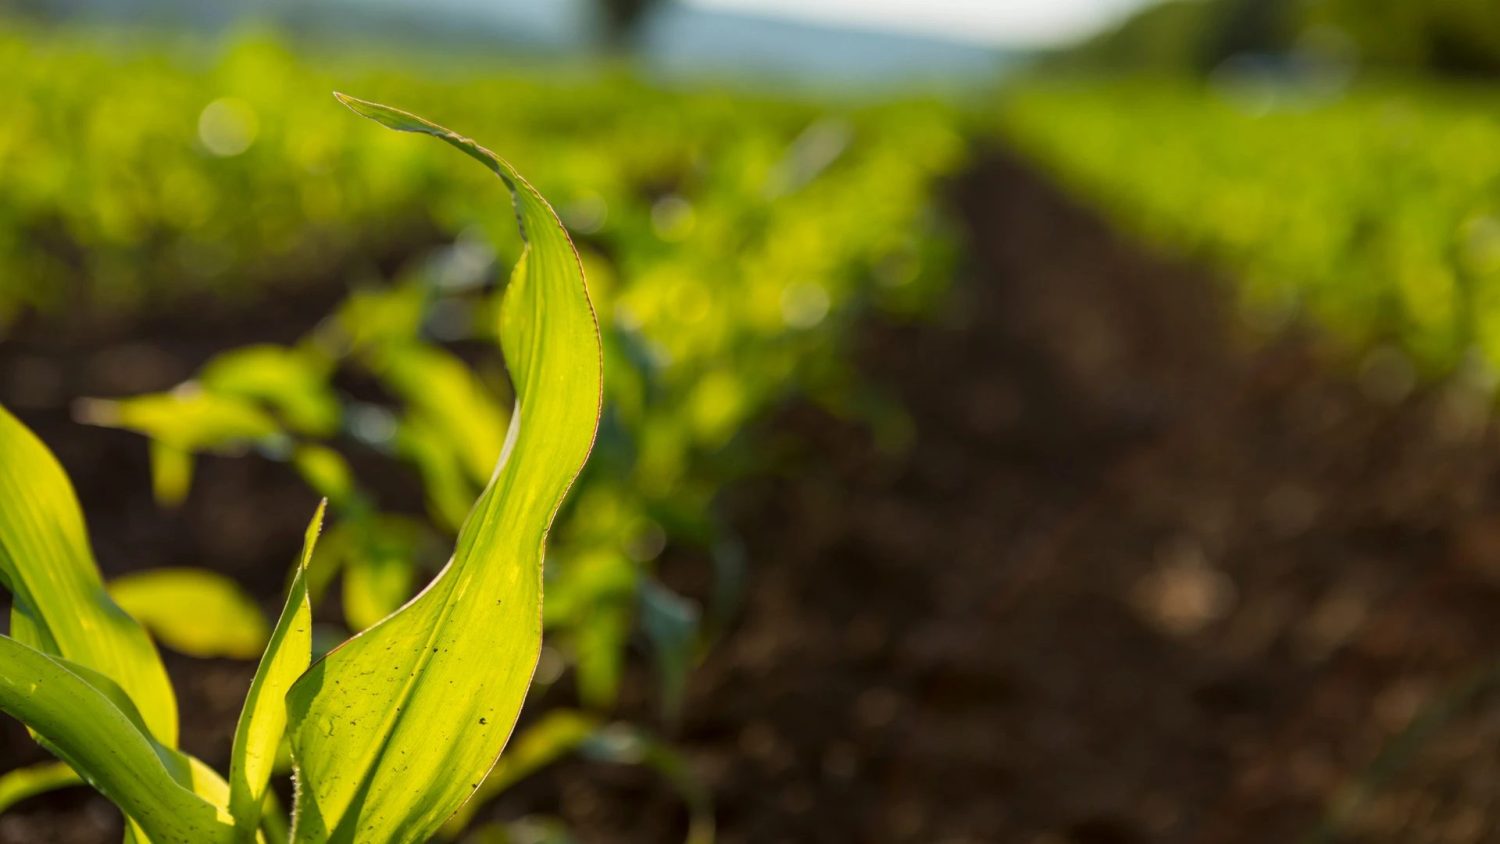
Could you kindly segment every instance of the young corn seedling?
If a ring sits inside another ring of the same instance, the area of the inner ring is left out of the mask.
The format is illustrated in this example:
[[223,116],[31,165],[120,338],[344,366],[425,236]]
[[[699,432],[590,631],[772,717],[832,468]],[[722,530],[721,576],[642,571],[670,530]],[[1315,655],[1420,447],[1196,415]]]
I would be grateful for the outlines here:
[[[602,386],[601,342],[579,261],[566,232],[547,203],[510,165],[468,139],[405,112],[339,95],[349,108],[392,129],[434,135],[490,168],[509,186],[525,247],[504,295],[498,332],[517,396],[499,462],[462,526],[450,562],[424,590],[404,606],[312,664],[306,569],[322,519],[322,507],[314,516],[282,616],[271,634],[236,728],[228,778],[177,750],[177,701],[151,639],[106,593],[91,554],[78,502],[64,471],[43,444],[15,418],[0,409],[0,577],[13,596],[11,635],[0,637],[0,709],[24,722],[44,746],[122,809],[127,819],[127,840],[142,842],[420,842],[430,840],[482,785],[511,733],[535,668],[541,641],[541,562],[546,535],[566,493],[589,455],[599,418]],[[296,786],[291,822],[282,817],[269,788],[273,760],[284,735],[290,742]],[[35,787],[68,775],[56,766],[37,770]]]

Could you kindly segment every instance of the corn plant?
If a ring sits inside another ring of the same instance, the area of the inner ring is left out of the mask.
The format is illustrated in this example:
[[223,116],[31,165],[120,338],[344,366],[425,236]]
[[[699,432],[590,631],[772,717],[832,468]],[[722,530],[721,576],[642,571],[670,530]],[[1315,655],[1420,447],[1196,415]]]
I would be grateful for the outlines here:
[[[173,691],[150,636],[106,593],[94,562],[77,499],[62,468],[39,440],[9,413],[0,410],[0,576],[14,598],[10,636],[0,637],[0,709],[23,721],[50,752],[124,811],[130,840],[157,842],[419,842],[431,839],[485,781],[516,723],[541,645],[541,561],[547,531],[593,445],[602,396],[602,355],[599,335],[577,255],[564,228],[544,199],[510,165],[474,142],[405,112],[339,95],[352,110],[396,130],[434,135],[488,167],[509,186],[525,246],[503,296],[498,332],[516,396],[497,466],[460,528],[455,550],[446,567],[411,602],[313,662],[307,568],[322,521],[322,506],[314,515],[282,615],[270,636],[237,725],[227,777],[176,749],[177,709]],[[297,790],[290,820],[283,817],[268,786],[274,758],[284,736],[290,744]],[[38,782],[67,778],[56,766],[35,772]]]

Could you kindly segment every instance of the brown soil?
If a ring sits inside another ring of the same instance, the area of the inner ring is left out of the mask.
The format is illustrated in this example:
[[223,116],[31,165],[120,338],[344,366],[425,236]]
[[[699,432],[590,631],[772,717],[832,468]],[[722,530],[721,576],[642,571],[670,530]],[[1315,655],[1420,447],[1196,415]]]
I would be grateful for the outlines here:
[[[790,407],[763,426],[773,454],[765,475],[726,492],[725,506],[750,550],[751,580],[743,616],[693,676],[677,744],[715,796],[722,842],[1272,842],[1306,840],[1480,842],[1500,839],[1500,486],[1492,482],[1500,449],[1481,393],[1460,378],[1411,391],[1390,355],[1346,366],[1303,331],[1251,343],[1232,318],[1216,281],[1199,270],[1145,253],[1007,154],[990,154],[954,187],[971,246],[967,277],[938,321],[919,325],[870,324],[860,338],[861,371],[908,407],[916,434],[899,455],[877,449],[863,428],[807,406]],[[279,467],[256,460],[211,460],[186,511],[163,516],[145,501],[145,446],[129,435],[77,427],[44,401],[18,402],[18,391],[52,383],[62,396],[165,386],[234,338],[208,318],[135,339],[140,350],[181,348],[158,359],[162,384],[89,384],[120,350],[105,340],[59,364],[57,346],[35,338],[0,355],[0,394],[55,447],[79,484],[102,564],[111,573],[148,565],[214,565],[242,579],[271,605],[312,500]],[[681,840],[684,814],[668,786],[640,769],[570,761],[514,789],[490,814],[560,814],[584,842]],[[222,763],[247,666],[172,658],[183,693],[187,748]],[[119,824],[105,803],[81,791],[38,799],[0,820],[0,842],[109,841]],[[13,725],[0,736],[5,764],[40,757]],[[307,322],[271,320],[235,330],[262,340],[292,335]],[[690,590],[700,568],[680,554],[666,572]],[[643,681],[626,699],[626,713],[653,720]]]

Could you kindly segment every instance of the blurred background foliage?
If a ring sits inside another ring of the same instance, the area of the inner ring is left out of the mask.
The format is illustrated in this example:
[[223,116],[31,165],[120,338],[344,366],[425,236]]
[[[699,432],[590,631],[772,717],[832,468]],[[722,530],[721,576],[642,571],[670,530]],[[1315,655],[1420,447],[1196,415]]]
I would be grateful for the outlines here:
[[[736,610],[745,574],[740,542],[716,511],[718,491],[757,463],[751,421],[796,394],[878,425],[892,448],[903,438],[903,415],[849,372],[843,352],[854,320],[872,307],[908,319],[933,303],[953,271],[954,245],[935,192],[968,155],[962,111],[949,101],[919,96],[828,96],[650,80],[618,58],[509,60],[470,51],[388,47],[356,41],[316,42],[263,23],[235,24],[209,37],[172,28],[99,26],[39,14],[0,27],[0,64],[11,69],[0,97],[0,326],[74,339],[198,308],[280,312],[279,300],[308,301],[307,291],[339,290],[326,314],[306,313],[300,341],[219,348],[189,380],[148,393],[71,397],[42,384],[23,404],[73,403],[74,419],[147,435],[155,497],[170,508],[190,496],[198,456],[219,453],[282,463],[329,502],[337,515],[311,566],[310,589],[326,623],[362,630],[408,600],[442,564],[460,521],[496,464],[509,416],[511,392],[494,333],[504,279],[520,250],[504,186],[437,147],[364,126],[332,101],[335,88],[421,112],[473,136],[511,160],[555,206],[576,238],[606,341],[606,409],[594,457],[555,529],[547,563],[545,690],[568,668],[583,706],[611,710],[632,648],[646,653],[664,720],[675,720],[688,670]],[[116,579],[110,591],[169,647],[192,656],[244,658],[260,649],[267,631],[253,599],[207,568],[150,570]],[[691,599],[661,585],[652,570],[668,548],[702,562],[707,590]],[[603,5],[607,50],[625,49],[645,3]],[[591,729],[536,733],[540,758],[601,744]],[[388,493],[395,464],[416,470],[425,507]],[[623,755],[658,767],[679,765],[665,745]],[[696,814],[707,805],[679,772],[680,789]],[[343,638],[326,625],[321,643]]]
[[[4,36],[0,49],[13,72],[6,104],[10,119],[0,152],[9,188],[0,199],[6,262],[0,305],[9,314],[24,304],[55,311],[65,302],[122,314],[196,292],[249,297],[314,278],[369,255],[411,250],[439,232],[466,229],[506,244],[503,223],[486,222],[487,185],[402,144],[365,138],[326,102],[333,86],[369,89],[388,100],[425,102],[448,117],[469,115],[473,130],[529,169],[584,239],[602,250],[692,240],[690,248],[715,232],[694,231],[701,215],[681,196],[686,190],[725,206],[745,192],[761,191],[758,204],[772,208],[772,193],[795,189],[841,151],[840,133],[861,122],[872,170],[881,160],[914,171],[951,161],[959,140],[938,106],[868,107],[834,117],[794,150],[791,142],[820,115],[812,106],[754,97],[655,91],[621,71],[508,73],[456,62],[435,78],[384,71],[375,53],[305,62],[271,34],[245,34],[214,50],[160,39],[158,44],[36,31]],[[899,172],[885,186],[866,175],[873,188],[899,201],[905,188]],[[906,149],[920,157],[908,164],[896,161]]]
[[[168,506],[190,494],[195,454],[247,452],[287,463],[342,516],[319,549],[313,592],[338,580],[346,623],[361,630],[404,602],[428,577],[498,458],[509,413],[509,388],[493,334],[503,275],[519,251],[502,186],[432,149],[351,121],[328,95],[334,87],[417,109],[461,128],[510,158],[556,206],[577,239],[606,338],[607,406],[595,457],[556,531],[548,572],[547,620],[589,706],[610,706],[632,638],[651,648],[669,713],[707,632],[721,628],[736,601],[743,563],[736,539],[714,513],[715,493],[754,462],[743,435],[754,416],[791,394],[811,395],[837,413],[867,415],[898,445],[902,417],[847,371],[841,353],[853,317],[870,306],[910,317],[930,304],[952,271],[952,245],[933,192],[966,158],[960,112],[931,99],[832,101],[650,86],[623,68],[517,70],[475,61],[424,64],[420,74],[371,52],[304,55],[270,31],[241,32],[212,47],[158,33],[129,37],[31,24],[0,35],[1,62],[15,68],[0,151],[7,189],[0,198],[0,310],[9,319],[51,320],[79,331],[211,299],[248,309],[306,286],[348,284],[350,294],[296,344],[224,349],[188,381],[158,394],[95,397],[77,404],[77,418],[150,436],[154,492]],[[652,561],[668,547],[695,548],[714,566],[711,606],[701,607],[653,581]],[[361,476],[373,454],[414,465],[427,491],[425,513],[390,512]],[[181,602],[182,589],[224,587],[188,573],[131,585],[129,606]],[[248,648],[204,624],[199,642],[185,641],[183,624],[156,627],[165,640],[192,654],[243,653]]]
[[[1025,148],[1054,166],[1075,189],[1105,203],[1137,233],[1235,270],[1238,292],[1255,324],[1274,329],[1299,315],[1310,315],[1356,350],[1390,342],[1402,346],[1429,375],[1472,362],[1492,371],[1500,364],[1500,162],[1500,128],[1492,92],[1425,84],[1360,85],[1332,94],[1315,86],[1243,82],[1221,84],[1120,82],[1020,92],[1007,101],[1004,125]],[[1117,106],[1124,99],[1132,104],[1128,114]]]
[[[0,26],[0,66],[7,67],[0,146],[0,332],[77,338],[199,308],[283,312],[278,300],[328,301],[327,314],[305,313],[302,340],[219,348],[189,380],[149,393],[70,396],[45,383],[17,399],[32,409],[72,402],[76,420],[140,432],[150,440],[151,490],[165,508],[185,501],[201,453],[283,463],[336,510],[308,580],[324,621],[314,645],[329,646],[404,604],[443,564],[457,528],[501,452],[512,396],[494,332],[499,298],[519,247],[504,186],[441,148],[370,128],[332,102],[334,88],[404,106],[453,124],[508,157],[553,203],[577,240],[606,342],[606,409],[593,459],[554,530],[546,566],[547,648],[537,694],[567,675],[581,705],[603,716],[613,708],[630,651],[643,652],[664,722],[675,721],[688,670],[736,610],[747,564],[737,537],[717,513],[717,493],[759,460],[747,425],[781,400],[807,395],[832,411],[869,420],[898,448],[904,417],[849,371],[842,353],[853,319],[873,308],[906,319],[935,302],[953,269],[953,240],[934,193],[964,163],[968,146],[957,106],[931,97],[820,97],[651,81],[619,59],[513,61],[415,46],[398,57],[372,43],[306,43],[265,25],[235,25],[210,38],[165,28],[105,27],[28,19]],[[257,601],[206,561],[203,568],[159,568],[117,577],[110,594],[170,648],[194,657],[254,658],[268,630]],[[689,807],[696,841],[708,835],[708,801],[667,746],[634,728],[560,708],[516,738],[524,752],[486,787],[487,796],[565,752],[659,769]],[[703,565],[703,594],[688,598],[657,582],[654,562],[670,549]],[[610,3],[608,49],[622,49],[639,9]],[[425,490],[418,509],[389,480],[396,465],[411,467]]]
[[[677,2],[621,0],[572,7],[584,52],[396,4],[264,4],[253,21],[219,4],[7,1],[0,8],[0,333],[75,339],[201,308],[277,312],[276,302],[318,303],[298,317],[297,340],[215,347],[186,381],[92,396],[61,395],[44,384],[10,394],[31,407],[71,406],[75,418],[148,436],[154,494],[167,507],[188,499],[202,454],[249,454],[275,463],[330,501],[338,517],[318,552],[311,587],[351,630],[368,626],[405,600],[442,564],[454,530],[499,455],[511,396],[492,325],[518,245],[501,185],[438,147],[369,128],[331,101],[335,89],[414,110],[476,138],[513,162],[556,207],[579,245],[606,340],[606,409],[594,457],[559,522],[547,564],[545,687],[570,676],[587,715],[560,710],[502,778],[566,750],[593,747],[600,758],[653,759],[700,813],[704,804],[663,744],[606,722],[633,650],[648,655],[664,722],[675,717],[687,671],[734,614],[748,566],[740,542],[719,511],[721,490],[768,459],[753,423],[795,395],[871,426],[883,447],[899,450],[910,433],[904,411],[851,371],[848,352],[857,321],[874,313],[905,320],[929,313],[964,265],[941,193],[987,145],[1013,144],[1136,237],[1224,268],[1252,330],[1269,333],[1308,318],[1359,356],[1374,348],[1399,380],[1459,371],[1489,403],[1500,361],[1500,10],[1492,0],[1166,0],[1074,45],[1026,54],[910,39],[897,42],[820,29],[782,30],[731,17],[694,30]],[[203,618],[250,619],[256,610],[227,577],[176,568],[128,575],[113,585],[118,600],[174,649],[200,656],[252,654],[264,625],[190,623],[161,609],[194,600]],[[811,48],[772,53],[779,77],[700,71],[702,50],[735,51],[699,34],[713,30]],[[691,597],[667,589],[656,569],[672,553],[693,559],[709,585]],[[408,467],[423,487],[417,504],[391,494],[391,466]],[[923,85],[861,87],[894,67]],[[699,53],[673,51],[672,32]]]
[[1351,2],[1340,0],[1207,0],[1156,4],[1081,45],[1056,52],[1002,98],[1000,130],[1134,233],[1230,270],[1253,327],[1271,331],[1301,316],[1311,317],[1356,354],[1374,348],[1394,350],[1405,378],[1462,371],[1487,394],[1500,360],[1500,131],[1493,80],[1500,77],[1500,10],[1491,3],[1462,0]]

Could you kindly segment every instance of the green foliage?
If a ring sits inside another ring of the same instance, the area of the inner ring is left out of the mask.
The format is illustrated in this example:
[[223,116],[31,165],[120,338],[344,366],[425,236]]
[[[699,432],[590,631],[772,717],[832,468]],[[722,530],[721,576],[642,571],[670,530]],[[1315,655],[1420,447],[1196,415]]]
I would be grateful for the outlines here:
[[[577,254],[550,205],[507,164],[466,139],[402,112],[341,96],[346,105],[393,128],[436,135],[484,163],[510,185],[526,244],[501,302],[498,333],[515,386],[516,403],[495,472],[463,526],[451,563],[418,598],[313,664],[308,574],[323,510],[314,516],[281,619],[270,636],[235,735],[229,782],[175,748],[176,716],[173,694],[150,639],[107,595],[89,552],[82,516],[64,472],[40,441],[8,413],[0,409],[0,573],[13,597],[12,637],[0,635],[0,709],[24,722],[43,745],[127,813],[131,841],[228,842],[284,838],[267,790],[278,746],[288,734],[297,773],[297,797],[290,841],[427,841],[482,783],[508,738],[531,681],[541,638],[541,559],[550,524],[592,447],[601,398],[603,369],[599,336]],[[279,402],[301,377],[286,378],[288,354],[260,349],[212,368],[206,406],[240,397],[285,408],[311,405]],[[165,599],[199,599],[223,585],[195,574],[169,571],[126,578],[118,591],[162,632],[175,630],[162,611]],[[157,426],[183,446],[197,433],[166,412],[129,416],[131,402],[106,409]],[[37,769],[4,782],[14,795],[72,781],[55,769]],[[238,437],[243,431],[214,413],[195,416],[213,436]],[[322,454],[320,478],[336,477]],[[137,410],[170,397],[133,402]]]
[[1405,348],[1421,369],[1438,373],[1471,362],[1492,373],[1500,366],[1500,197],[1500,126],[1492,93],[1436,86],[1362,88],[1333,100],[1286,88],[1227,93],[1188,85],[1095,84],[1070,87],[1034,85],[1015,92],[1005,106],[1005,125],[1012,136],[1082,193],[1100,200],[1135,232],[1208,258],[1234,271],[1248,311],[1257,323],[1280,324],[1297,312],[1307,313],[1355,349],[1389,341]]
[[32,648],[10,637],[0,637],[0,709],[27,724],[41,742],[123,810],[152,842],[223,842],[229,840],[229,818],[222,805],[223,782],[153,737],[131,698],[107,676]]
[[[715,835],[711,797],[679,755],[668,745],[637,727],[623,723],[605,723],[595,716],[568,710],[554,710],[533,724],[515,740],[472,800],[457,812],[444,827],[445,836],[456,837],[469,827],[477,807],[522,779],[570,754],[577,754],[593,761],[645,767],[663,778],[676,791],[689,812],[689,828],[685,844],[711,844]],[[464,841],[491,840],[499,831],[492,826],[484,826],[464,836]]]
[[310,665],[312,654],[312,611],[307,589],[306,575],[324,518],[325,501],[315,513],[305,535],[304,546],[289,589],[285,607],[267,646],[246,698],[235,732],[231,757],[229,806],[239,841],[253,841],[260,826],[276,755],[287,726],[286,696],[292,685]]
[[[11,634],[19,645],[26,645],[111,679],[129,698],[153,738],[171,747],[177,738],[177,704],[163,665],[146,632],[111,600],[98,573],[86,535],[82,514],[72,487],[61,466],[40,441],[5,409],[0,408],[0,565],[4,588],[12,595]],[[15,651],[30,659],[29,651]]]
[[[605,409],[595,461],[560,520],[547,565],[548,633],[573,665],[584,703],[599,710],[612,704],[632,642],[648,650],[661,679],[663,709],[670,714],[708,631],[723,626],[739,589],[737,543],[714,512],[715,494],[756,460],[744,428],[788,395],[809,394],[839,414],[860,414],[871,404],[842,361],[852,317],[873,305],[908,315],[924,308],[946,280],[952,248],[932,199],[935,182],[963,159],[962,118],[945,106],[920,102],[854,106],[652,90],[628,78],[594,74],[541,79],[491,71],[431,81],[379,73],[348,59],[339,66],[366,86],[453,112],[513,149],[579,236],[601,321],[607,368]],[[484,205],[485,185],[429,151],[350,131],[295,98],[321,78],[309,63],[269,43],[237,43],[204,80],[127,55],[117,61],[134,72],[157,74],[205,104],[232,94],[260,115],[256,142],[240,155],[207,158],[160,126],[154,153],[203,176],[217,208],[219,184],[206,173],[236,172],[237,203],[288,215],[286,225],[306,234],[314,221],[267,199],[273,191],[351,192],[327,221],[361,232],[376,232],[419,211],[440,223],[448,243],[415,254],[387,279],[364,277],[318,326],[288,346],[229,350],[173,392],[85,404],[85,419],[138,430],[152,438],[153,470],[162,499],[173,503],[188,491],[193,454],[247,452],[289,462],[339,516],[310,568],[310,593],[340,587],[349,629],[363,630],[409,599],[487,481],[509,416],[512,384],[495,351],[494,315],[503,299],[491,268],[519,247]],[[653,563],[669,546],[713,561],[717,598],[701,609],[654,581]],[[423,481],[428,519],[390,512],[369,459],[372,451],[415,467]],[[196,425],[191,438],[133,406],[190,409],[205,396],[243,427]],[[180,274],[130,279],[126,302],[164,302],[199,283]],[[296,168],[314,136],[321,170],[340,175],[284,186],[271,165]],[[185,226],[170,235],[205,247],[217,232]],[[128,250],[145,263],[157,260],[157,239],[143,238]],[[261,250],[256,225],[244,226],[235,249]],[[89,184],[123,201],[150,201],[112,183]],[[215,281],[227,289],[250,288],[231,268]],[[261,79],[293,80],[273,92],[261,90]],[[358,192],[387,187],[389,204]],[[145,152],[128,145],[111,153],[130,159]],[[277,129],[294,118],[307,132]],[[106,276],[88,275],[95,294]],[[67,202],[45,193],[43,206]]]
[[[862,414],[873,402],[843,364],[851,319],[873,305],[905,316],[922,311],[947,280],[952,246],[932,197],[935,183],[963,161],[962,116],[938,103],[851,104],[798,102],[712,91],[661,91],[612,72],[524,74],[473,64],[419,77],[383,57],[299,57],[268,38],[240,38],[218,56],[157,41],[102,51],[91,38],[62,30],[0,35],[0,59],[15,63],[13,120],[0,128],[0,166],[26,161],[0,200],[0,323],[13,312],[132,314],[213,296],[245,301],[336,278],[353,281],[351,294],[293,344],[229,349],[171,392],[80,404],[82,419],[150,436],[154,489],[165,504],[188,496],[197,454],[252,454],[284,462],[327,500],[334,518],[304,576],[311,601],[337,588],[349,630],[368,630],[406,603],[442,564],[446,547],[488,482],[512,413],[515,373],[498,354],[497,318],[508,294],[493,270],[524,249],[492,206],[492,186],[431,147],[363,130],[329,114],[322,91],[338,83],[458,116],[477,134],[503,145],[556,204],[579,241],[601,320],[607,370],[605,408],[594,459],[558,520],[545,565],[548,640],[572,665],[584,704],[595,711],[611,707],[633,644],[649,653],[661,681],[662,710],[673,716],[689,669],[734,608],[745,561],[714,509],[716,492],[755,463],[747,424],[788,395],[808,394],[838,414]],[[701,608],[657,583],[653,564],[668,546],[708,560],[715,570],[713,602]],[[428,517],[393,511],[384,457],[414,466],[422,480]],[[365,256],[399,269],[381,278]]]
[[258,605],[231,580],[208,570],[159,568],[132,573],[111,581],[107,588],[114,601],[170,648],[191,656],[253,659],[262,653],[270,632]]
[[82,784],[78,774],[64,761],[39,764],[12,770],[0,776],[0,812],[5,811],[15,804],[31,797],[61,788]]
[[448,820],[444,831],[451,836],[457,836],[470,824],[476,811],[487,800],[499,795],[519,781],[575,751],[601,729],[602,724],[596,716],[569,710],[553,710],[517,737],[471,800]]
[[[372,254],[391,262],[432,243],[434,227],[471,245],[441,269],[445,288],[485,272],[484,252],[492,246],[513,261],[517,239],[484,206],[482,175],[449,166],[436,152],[369,137],[328,113],[322,92],[337,87],[373,91],[386,100],[424,103],[432,112],[462,117],[479,134],[506,148],[587,244],[585,256],[603,286],[617,280],[634,289],[642,269],[675,267],[672,287],[713,277],[735,288],[742,273],[730,249],[763,252],[765,236],[795,230],[763,269],[780,272],[760,283],[755,319],[780,322],[782,293],[794,283],[821,285],[834,305],[858,276],[887,278],[894,300],[920,289],[931,232],[926,187],[962,153],[955,114],[931,102],[830,106],[705,90],[661,91],[616,72],[555,68],[528,74],[480,61],[351,53],[299,56],[272,38],[246,35],[217,50],[143,34],[125,44],[65,29],[0,31],[0,64],[11,69],[0,97],[8,118],[0,129],[0,165],[7,177],[0,199],[0,321],[22,308],[106,309],[117,316],[209,295],[230,302],[263,298],[327,278],[359,278]],[[673,290],[689,316],[714,306]],[[710,316],[692,320],[691,336],[715,330]],[[711,276],[682,276],[687,263],[715,271]],[[808,241],[822,236],[827,257],[812,255]],[[863,226],[847,225],[850,207],[868,216]],[[644,311],[637,324],[654,329]]]

